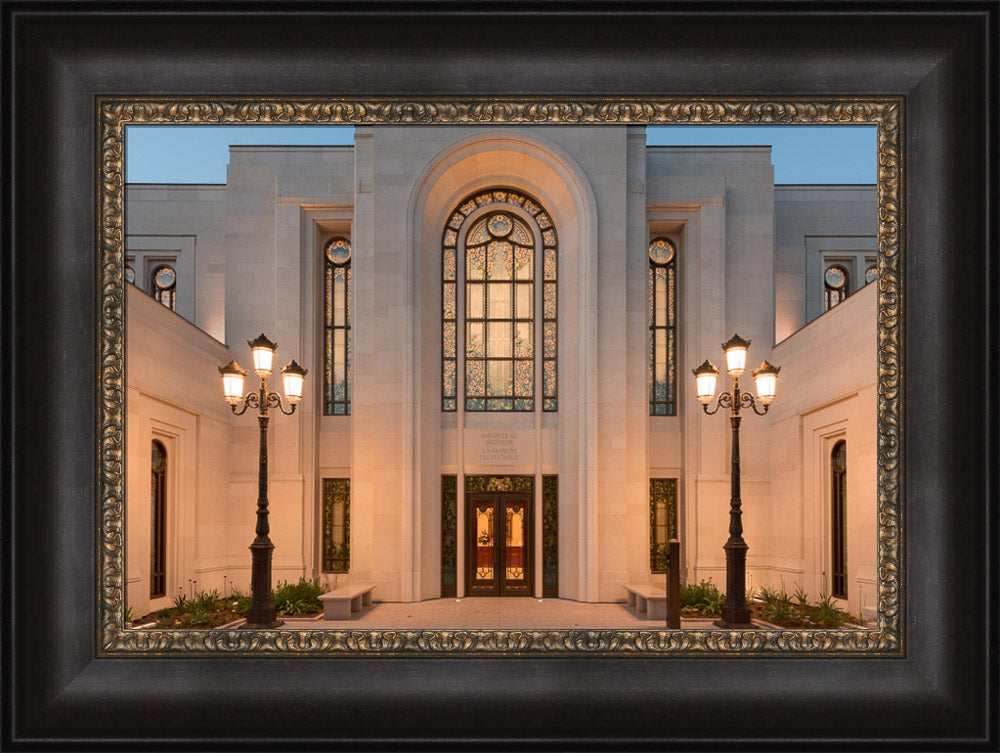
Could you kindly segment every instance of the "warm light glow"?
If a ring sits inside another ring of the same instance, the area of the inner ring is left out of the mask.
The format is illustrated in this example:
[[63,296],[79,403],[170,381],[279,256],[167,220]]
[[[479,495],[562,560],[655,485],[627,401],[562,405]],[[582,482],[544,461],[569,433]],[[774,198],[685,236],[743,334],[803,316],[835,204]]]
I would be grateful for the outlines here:
[[234,360],[225,366],[218,368],[222,377],[225,399],[232,405],[236,405],[243,396],[244,382],[245,376],[247,372],[243,369]]
[[282,373],[285,395],[289,403],[293,405],[298,403],[303,395],[304,381],[307,371],[297,364],[294,359],[282,369]]
[[776,389],[777,378],[780,368],[769,363],[765,360],[758,368],[752,371],[756,384],[758,398],[765,406],[774,400]]
[[273,365],[274,352],[277,347],[277,343],[271,342],[263,333],[252,341],[247,341],[252,353],[254,364],[254,370],[261,378],[265,378],[271,374]]
[[727,365],[727,371],[732,377],[736,378],[743,374],[745,370],[748,349],[750,345],[750,340],[744,340],[736,333],[728,342],[722,345],[725,352]]
[[696,379],[696,385],[697,397],[700,402],[706,405],[713,399],[715,395],[718,370],[710,361],[706,360],[702,365],[693,371]]

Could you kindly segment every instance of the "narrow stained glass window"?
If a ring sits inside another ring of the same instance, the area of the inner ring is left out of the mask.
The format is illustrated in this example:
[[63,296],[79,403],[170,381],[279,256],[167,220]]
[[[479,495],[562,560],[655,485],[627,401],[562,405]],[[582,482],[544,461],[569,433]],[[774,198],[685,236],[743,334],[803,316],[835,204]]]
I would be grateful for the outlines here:
[[[542,409],[549,412],[557,410],[557,257],[556,234],[551,220],[539,204],[513,191],[492,190],[478,193],[461,203],[445,224],[442,246],[442,411],[456,411],[458,406],[460,369],[464,371],[464,409],[471,411],[534,411],[536,404],[536,369],[542,368]],[[541,299],[542,317],[536,316],[536,297],[538,280],[542,281]],[[537,325],[542,326],[540,354],[536,345]],[[459,284],[463,285],[464,305],[459,309]]]
[[351,310],[351,244],[346,238],[333,238],[325,246],[324,275],[324,415],[350,415]]
[[545,475],[542,479],[542,527],[543,597],[558,597],[558,475]]
[[846,268],[838,264],[834,264],[826,268],[824,275],[825,310],[829,310],[834,306],[843,301],[849,294],[849,276]]
[[176,273],[173,267],[167,264],[163,264],[156,267],[153,271],[151,277],[151,288],[154,298],[165,306],[172,310],[175,310],[176,302]]
[[457,477],[453,475],[443,475],[442,480],[441,537],[441,593],[443,597],[457,595]]
[[676,416],[676,248],[671,240],[660,236],[651,242],[649,248],[648,318],[649,322],[649,412],[652,416]]
[[677,508],[677,478],[651,478],[649,495],[650,503],[650,569],[652,573],[666,572],[667,568],[668,543],[670,539],[678,537]]
[[153,440],[151,456],[151,538],[150,561],[150,598],[162,597],[166,595],[166,486],[167,454],[164,446],[159,440]]
[[841,440],[835,444],[831,456],[831,550],[832,596],[847,599],[847,567],[846,534],[847,486],[846,441]]
[[350,568],[350,480],[345,478],[324,478],[322,492],[322,572],[348,572]]

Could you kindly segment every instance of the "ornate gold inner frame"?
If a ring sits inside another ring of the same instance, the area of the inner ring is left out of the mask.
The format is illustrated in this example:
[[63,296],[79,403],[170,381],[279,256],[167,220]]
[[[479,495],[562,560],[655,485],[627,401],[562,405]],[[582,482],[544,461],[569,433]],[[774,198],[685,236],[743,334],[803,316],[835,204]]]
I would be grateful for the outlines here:
[[[617,99],[599,98],[451,99],[444,101],[401,99],[269,99],[248,97],[201,99],[98,98],[97,109],[99,142],[97,159],[100,332],[99,345],[99,583],[98,646],[102,655],[210,655],[453,656],[477,655],[546,656],[589,655],[638,656],[675,655],[900,656],[904,653],[903,616],[904,595],[901,431],[903,206],[903,101],[901,97],[776,99],[756,98],[683,98]],[[128,124],[380,124],[832,124],[877,126],[878,327],[877,484],[878,617],[875,629],[797,630],[364,630],[137,630],[124,628],[124,433],[125,429],[124,338],[124,137]]]

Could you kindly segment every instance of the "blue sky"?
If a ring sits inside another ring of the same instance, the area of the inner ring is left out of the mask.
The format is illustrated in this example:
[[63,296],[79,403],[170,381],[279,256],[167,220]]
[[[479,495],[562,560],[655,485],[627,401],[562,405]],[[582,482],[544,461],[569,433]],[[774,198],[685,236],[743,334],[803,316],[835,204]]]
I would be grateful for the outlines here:
[[[647,144],[652,145],[771,145],[776,183],[807,183],[874,184],[876,180],[876,130],[874,126],[652,126],[647,129]],[[341,145],[352,143],[353,128],[349,126],[128,126],[126,134],[126,161],[127,181],[138,183],[225,183],[229,145],[244,144],[260,145],[269,144]]]

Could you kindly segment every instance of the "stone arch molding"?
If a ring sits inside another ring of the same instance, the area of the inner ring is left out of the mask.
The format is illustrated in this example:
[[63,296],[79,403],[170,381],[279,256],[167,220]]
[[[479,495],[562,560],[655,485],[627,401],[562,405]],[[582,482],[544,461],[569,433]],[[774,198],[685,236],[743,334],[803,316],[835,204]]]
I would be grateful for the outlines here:
[[[407,211],[411,295],[418,322],[438,321],[440,304],[440,274],[442,233],[448,217],[468,195],[492,188],[511,189],[530,195],[544,207],[555,225],[559,240],[559,304],[560,338],[559,431],[565,441],[560,443],[560,499],[574,499],[575,520],[567,519],[574,540],[588,542],[587,550],[574,555],[572,563],[560,561],[560,580],[567,596],[584,599],[596,597],[596,583],[586,575],[596,571],[596,464],[596,402],[585,397],[597,394],[597,260],[598,238],[597,205],[593,188],[582,168],[562,146],[537,131],[477,129],[442,148],[415,178]],[[413,374],[436,375],[433,380],[418,377],[413,386],[412,436],[417,445],[410,456],[417,459],[408,496],[414,520],[421,518],[420,500],[432,500],[441,475],[436,465],[440,425],[440,349],[422,340],[430,331],[418,324],[411,337]],[[413,552],[415,571],[429,564],[428,553]],[[440,333],[439,323],[432,330]]]

